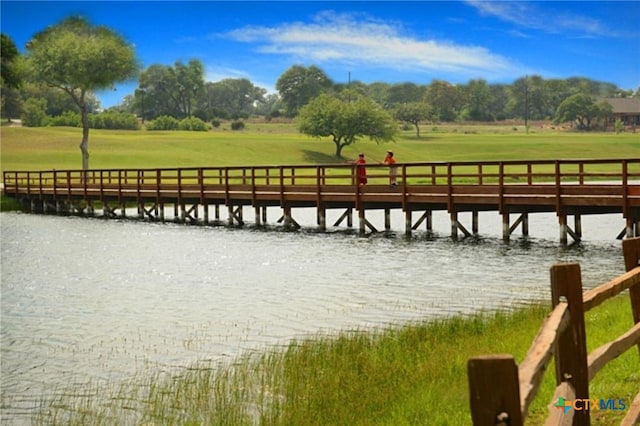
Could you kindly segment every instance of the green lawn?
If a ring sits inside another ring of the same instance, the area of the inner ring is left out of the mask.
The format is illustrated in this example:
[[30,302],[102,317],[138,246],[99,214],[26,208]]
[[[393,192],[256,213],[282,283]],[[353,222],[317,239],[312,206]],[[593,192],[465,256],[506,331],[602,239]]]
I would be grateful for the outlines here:
[[[364,152],[369,162],[383,161],[385,150],[392,149],[399,162],[442,161],[614,158],[637,158],[640,153],[640,134],[588,133],[562,132],[551,130],[531,131],[527,134],[510,126],[440,126],[434,131],[432,127],[424,127],[418,139],[413,131],[406,131],[394,142],[379,145],[366,139],[344,149],[342,158],[335,158],[335,146],[329,138],[317,139],[296,133],[294,124],[249,123],[244,131],[233,131],[223,128],[208,132],[168,132],[91,130],[89,144],[91,168],[146,168],[169,167],[246,165],[321,164],[347,161],[355,158],[360,151]],[[2,126],[0,130],[1,147],[0,162],[2,170],[28,170],[77,169],[81,167],[80,149],[81,130],[76,128],[28,128]]]

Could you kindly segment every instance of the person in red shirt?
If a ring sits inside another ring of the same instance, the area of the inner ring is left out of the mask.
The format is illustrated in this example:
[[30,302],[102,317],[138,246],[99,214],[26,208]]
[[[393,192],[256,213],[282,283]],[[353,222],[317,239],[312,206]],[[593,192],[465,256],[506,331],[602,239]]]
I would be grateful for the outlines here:
[[366,167],[363,166],[367,163],[366,162],[364,153],[360,153],[357,160],[354,161],[353,164],[356,165],[356,180],[358,185],[361,186],[367,184],[367,176]]
[[395,167],[396,161],[394,155],[392,151],[388,150],[385,158],[383,163],[390,166],[389,171],[389,182],[390,186],[397,186],[397,177],[398,169],[396,165]]

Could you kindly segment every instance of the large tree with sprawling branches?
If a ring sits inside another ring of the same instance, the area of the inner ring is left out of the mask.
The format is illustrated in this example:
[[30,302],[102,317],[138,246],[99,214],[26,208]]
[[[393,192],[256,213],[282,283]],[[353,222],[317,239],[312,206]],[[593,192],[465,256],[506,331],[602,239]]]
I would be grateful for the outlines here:
[[122,37],[107,27],[91,25],[84,17],[69,17],[35,35],[27,45],[27,63],[31,78],[38,82],[43,82],[49,86],[60,89],[70,96],[79,109],[82,120],[82,140],[80,147],[82,158],[82,166],[85,171],[89,168],[89,124],[87,100],[89,94],[99,90],[112,88],[115,83],[132,79],[137,75],[139,67],[133,47]]

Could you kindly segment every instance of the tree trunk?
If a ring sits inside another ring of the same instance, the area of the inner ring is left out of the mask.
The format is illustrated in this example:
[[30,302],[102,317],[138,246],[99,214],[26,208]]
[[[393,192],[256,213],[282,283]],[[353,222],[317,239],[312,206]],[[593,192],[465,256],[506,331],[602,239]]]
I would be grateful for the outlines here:
[[89,136],[89,121],[87,109],[86,104],[83,103],[80,108],[81,110],[81,117],[82,121],[83,131],[82,141],[79,147],[81,151],[82,157],[82,169],[86,171],[89,169],[89,152],[88,148]]
[[333,139],[334,143],[336,146],[336,157],[341,158],[341,153],[342,149],[345,145],[341,143],[341,138],[336,139],[335,136]]
[[419,123],[417,120],[414,124],[415,125],[417,138],[420,138],[420,134]]

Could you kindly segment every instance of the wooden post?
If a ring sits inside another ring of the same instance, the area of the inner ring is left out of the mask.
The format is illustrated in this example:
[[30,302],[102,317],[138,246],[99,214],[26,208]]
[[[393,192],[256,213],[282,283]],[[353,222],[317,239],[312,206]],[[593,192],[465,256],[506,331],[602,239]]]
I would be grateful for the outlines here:
[[[630,238],[622,241],[625,264],[626,271],[630,271],[636,267],[640,266],[640,238]],[[636,284],[635,286],[629,288],[629,293],[634,324],[640,323],[640,285]],[[640,352],[640,342],[637,346]]]
[[634,235],[634,220],[631,218],[626,218],[626,230],[625,234],[626,238],[632,238]]
[[409,236],[410,234],[411,236],[412,228],[412,212],[408,207],[405,211],[405,235]]
[[574,222],[575,226],[574,228],[574,232],[576,235],[578,240],[581,240],[582,235],[581,216],[582,215],[576,214],[574,217]]
[[[567,381],[574,387],[576,399],[589,399],[589,384],[587,360],[586,337],[584,319],[583,292],[581,280],[580,265],[576,263],[556,264],[551,267],[551,280],[552,302],[553,308],[564,300],[568,305],[571,321],[569,326],[558,336],[558,343],[555,350],[556,384]],[[576,410],[573,420],[573,425],[590,425],[590,419],[589,410]]]
[[559,223],[559,233],[560,243],[563,245],[567,245],[568,240],[567,219],[566,213],[558,213]]
[[508,210],[502,213],[502,220],[503,240],[505,241],[509,241],[510,237],[509,215],[509,214]]
[[361,209],[358,210],[359,224],[359,231],[360,235],[364,235],[365,233],[366,220],[365,215],[365,210],[361,208]]
[[451,231],[451,237],[455,240],[457,240],[458,234],[458,226],[457,213],[456,211],[452,211],[451,213],[450,211]]
[[228,205],[228,226],[233,226],[234,220],[234,216],[233,207],[232,205]]
[[524,236],[528,236],[529,234],[529,232],[528,213],[523,213],[522,216],[522,235]]
[[203,206],[204,211],[204,215],[203,220],[204,220],[204,224],[207,225],[209,224],[209,208],[208,204],[205,203]]
[[511,426],[523,426],[523,419],[520,404],[518,369],[514,359],[511,355],[498,354],[470,358],[467,367],[469,386],[470,408],[473,426],[493,426],[502,422]]
[[326,210],[323,206],[319,206],[317,211],[319,228],[322,232],[326,230]]
[[260,207],[261,206],[254,206],[255,218],[255,222],[256,226],[260,226],[261,222]]
[[432,211],[430,210],[426,212],[426,225],[427,231],[432,231],[433,229],[433,224]]
[[384,222],[385,230],[389,231],[391,227],[390,214],[390,210],[389,208],[385,208],[384,211]]
[[265,224],[267,223],[267,206],[263,206],[262,209],[262,223]]
[[479,230],[479,213],[477,210],[473,210],[475,211],[472,211],[472,231],[474,235],[477,235]]
[[292,226],[292,224],[291,207],[287,206],[286,205],[283,209],[284,224],[285,228],[288,228]]

